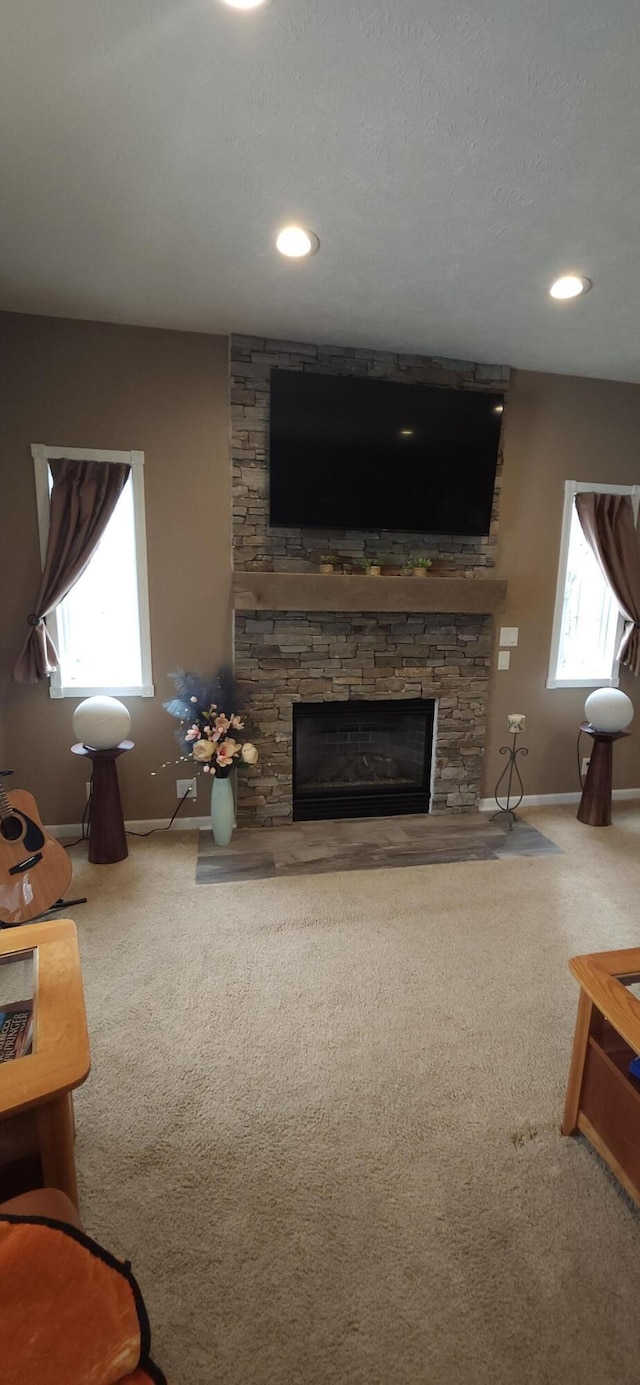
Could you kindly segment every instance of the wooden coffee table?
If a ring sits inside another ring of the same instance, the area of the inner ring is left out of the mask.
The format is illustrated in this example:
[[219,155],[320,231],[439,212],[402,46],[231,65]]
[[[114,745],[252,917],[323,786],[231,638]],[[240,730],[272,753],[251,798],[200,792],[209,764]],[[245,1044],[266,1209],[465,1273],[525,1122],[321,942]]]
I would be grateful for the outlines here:
[[581,986],[562,1130],[563,1135],[583,1133],[612,1170],[618,1180],[633,1199],[640,1204],[640,1080],[629,1073],[629,1064],[640,1052],[640,1001],[629,988],[640,985],[640,948],[591,954],[572,958],[568,966]]
[[72,1091],[84,1082],[90,1070],[90,1054],[76,929],[72,920],[56,920],[0,931],[0,1002],[8,997],[2,994],[4,959],[34,956],[31,967],[34,1019],[33,1051],[28,1055],[0,1063],[0,1120],[6,1120],[28,1110],[34,1110],[44,1185],[61,1189],[78,1206],[78,1198],[74,1152],[74,1127]]

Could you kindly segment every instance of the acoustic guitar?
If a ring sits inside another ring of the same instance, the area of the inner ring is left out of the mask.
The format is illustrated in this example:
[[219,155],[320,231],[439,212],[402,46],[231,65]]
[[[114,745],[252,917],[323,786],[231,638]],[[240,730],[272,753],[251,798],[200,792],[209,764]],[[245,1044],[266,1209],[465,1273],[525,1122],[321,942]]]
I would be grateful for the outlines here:
[[44,830],[34,798],[27,791],[17,790],[8,793],[0,785],[0,926],[14,926],[30,922],[51,908],[63,895],[71,880],[72,870],[70,859],[61,845]]

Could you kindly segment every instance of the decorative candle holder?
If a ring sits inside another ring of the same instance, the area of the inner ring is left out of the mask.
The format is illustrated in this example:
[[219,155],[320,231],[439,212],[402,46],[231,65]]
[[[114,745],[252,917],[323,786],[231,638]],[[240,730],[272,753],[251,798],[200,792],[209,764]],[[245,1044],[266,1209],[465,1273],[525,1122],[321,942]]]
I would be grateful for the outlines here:
[[517,745],[518,736],[525,730],[525,716],[521,714],[508,714],[508,729],[512,736],[512,744],[501,746],[499,754],[509,757],[496,784],[494,796],[498,809],[491,817],[492,821],[499,817],[507,817],[508,830],[512,830],[513,823],[518,821],[515,810],[520,804],[524,796],[524,786],[517,757],[526,757],[529,753],[527,747]]

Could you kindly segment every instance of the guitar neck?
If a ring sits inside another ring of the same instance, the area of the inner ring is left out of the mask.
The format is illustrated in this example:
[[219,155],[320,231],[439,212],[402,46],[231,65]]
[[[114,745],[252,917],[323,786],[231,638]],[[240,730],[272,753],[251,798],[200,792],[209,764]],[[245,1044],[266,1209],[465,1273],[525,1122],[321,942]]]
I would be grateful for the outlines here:
[[14,811],[11,804],[4,786],[0,784],[0,820],[4,820],[12,816]]

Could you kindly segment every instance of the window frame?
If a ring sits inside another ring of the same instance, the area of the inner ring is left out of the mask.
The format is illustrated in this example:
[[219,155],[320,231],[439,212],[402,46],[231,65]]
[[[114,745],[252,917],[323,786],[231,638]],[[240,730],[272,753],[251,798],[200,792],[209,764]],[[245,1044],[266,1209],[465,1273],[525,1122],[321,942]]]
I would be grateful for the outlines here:
[[[132,467],[129,482],[133,488],[134,517],[142,676],[142,683],[138,686],[71,687],[63,684],[59,667],[49,675],[49,694],[51,698],[81,698],[102,694],[132,697],[153,697],[155,693],[152,677],[144,484],[144,452],[62,447],[54,447],[43,444],[31,444],[31,452],[34,469],[41,562],[44,569],[50,525],[49,461],[63,458],[101,462],[126,463]],[[58,630],[57,613],[54,609],[45,619],[54,644],[58,645]]]
[[[635,522],[637,526],[640,497],[640,486],[605,483],[582,482],[565,480],[564,503],[551,643],[548,676],[546,682],[547,689],[559,689],[594,688],[608,686],[619,687],[619,661],[614,658],[610,678],[559,679],[556,675],[558,660],[567,573],[571,525],[575,496],[582,492],[594,492],[600,494],[631,495]],[[615,643],[617,648],[624,632],[624,618],[620,612]]]

